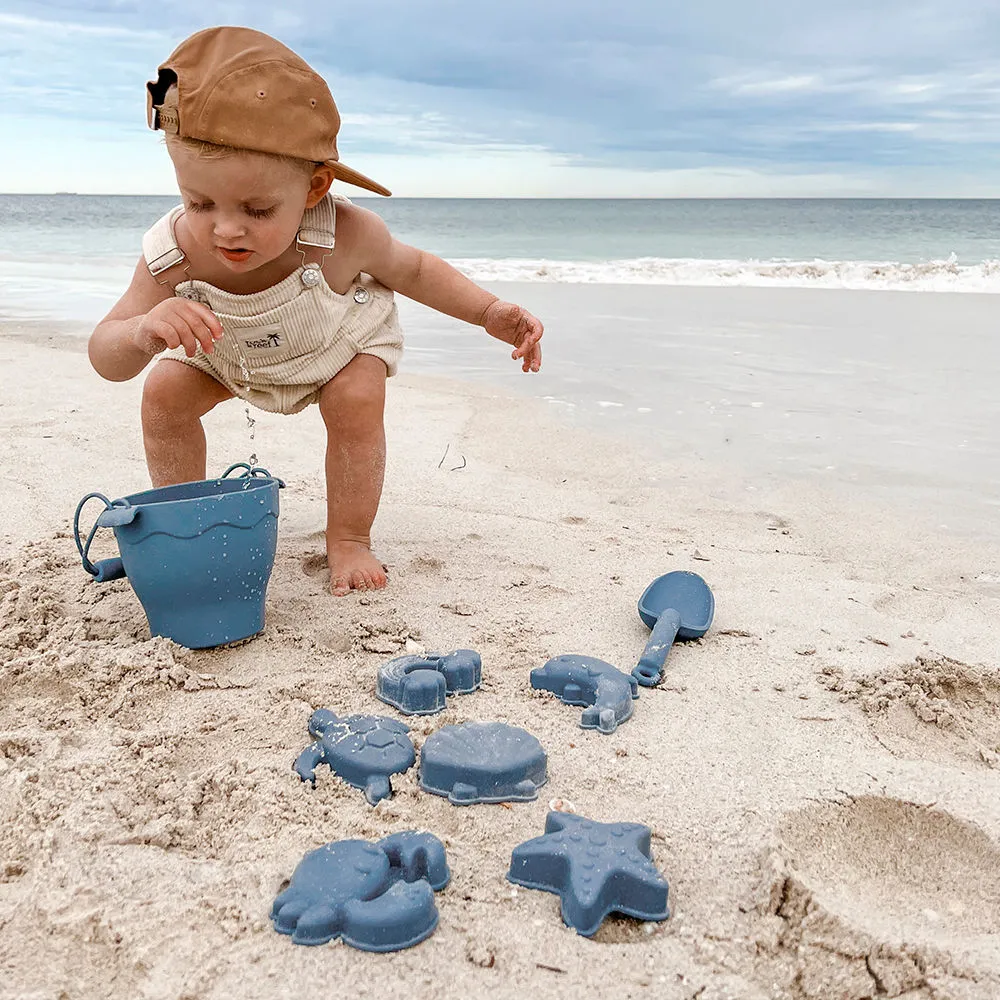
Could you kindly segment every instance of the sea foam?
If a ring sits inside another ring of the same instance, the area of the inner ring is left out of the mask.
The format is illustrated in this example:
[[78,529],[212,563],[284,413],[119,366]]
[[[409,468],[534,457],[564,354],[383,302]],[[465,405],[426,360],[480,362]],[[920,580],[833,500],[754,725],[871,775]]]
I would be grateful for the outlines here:
[[454,259],[450,262],[474,281],[520,281],[565,283],[650,284],[686,286],[731,286],[901,290],[941,292],[1000,292],[1000,260],[987,260],[975,265],[959,264],[953,255],[947,259],[915,263],[821,260],[743,260],[673,259],[649,257],[601,261],[572,261],[517,259]]

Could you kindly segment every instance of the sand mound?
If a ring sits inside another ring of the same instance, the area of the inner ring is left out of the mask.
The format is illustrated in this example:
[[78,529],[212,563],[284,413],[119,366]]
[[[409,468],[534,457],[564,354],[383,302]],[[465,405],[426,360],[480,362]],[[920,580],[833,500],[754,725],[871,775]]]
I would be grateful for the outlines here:
[[[127,693],[140,685],[158,682],[195,689],[213,681],[209,676],[201,677],[189,668],[190,651],[158,636],[150,639],[144,618],[124,581],[102,588],[87,584],[88,578],[72,557],[65,536],[57,535],[54,539],[32,544],[0,565],[0,697],[30,697],[39,714],[35,718],[50,726],[58,726],[63,715],[79,708],[88,720],[114,716],[121,708]],[[45,714],[57,702],[59,707],[55,716]]]
[[1000,980],[990,979],[1000,951],[996,935],[1000,928],[1000,849],[980,830],[943,812],[894,799],[867,797],[846,802],[815,805],[789,815],[780,826],[778,846],[765,856],[762,908],[767,928],[760,940],[764,948],[793,966],[790,995],[819,1000],[858,1000],[878,996],[911,998],[962,995],[962,985],[977,989],[987,985],[1000,990]]
[[967,763],[971,760],[992,768],[1000,766],[1000,674],[982,667],[975,667],[944,656],[935,658],[918,656],[915,661],[868,676],[849,677],[838,667],[824,667],[819,680],[829,690],[840,693],[842,702],[856,701],[869,717],[874,729],[890,749],[902,755],[926,756]]

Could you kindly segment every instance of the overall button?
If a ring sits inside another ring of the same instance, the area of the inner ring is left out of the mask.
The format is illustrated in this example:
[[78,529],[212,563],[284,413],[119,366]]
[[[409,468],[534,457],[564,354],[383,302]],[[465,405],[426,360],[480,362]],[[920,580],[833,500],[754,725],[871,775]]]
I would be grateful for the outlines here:
[[319,265],[315,263],[311,263],[306,265],[301,274],[301,280],[304,286],[309,288],[317,286],[321,280],[321,275]]
[[368,302],[370,298],[370,292],[365,287],[358,287],[354,289],[353,297],[355,302],[359,304],[363,304]]

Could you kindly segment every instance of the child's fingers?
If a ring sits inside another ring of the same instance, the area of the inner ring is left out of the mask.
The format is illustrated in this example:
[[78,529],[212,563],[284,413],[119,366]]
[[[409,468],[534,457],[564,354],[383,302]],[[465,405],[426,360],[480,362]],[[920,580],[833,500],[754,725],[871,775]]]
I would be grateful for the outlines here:
[[525,359],[525,365],[523,370],[526,372],[539,372],[541,364],[541,349],[540,345],[536,343],[531,352]]
[[199,303],[189,301],[184,304],[190,308],[181,312],[180,317],[186,325],[195,341],[199,344],[205,353],[213,353],[215,341],[222,337],[222,327],[218,318],[210,309]]
[[544,332],[544,328],[540,321],[530,314],[525,313],[524,318],[527,328],[517,348],[512,356],[515,358],[524,357],[531,351],[541,338]]
[[541,364],[541,347],[537,343],[525,353],[522,358],[522,371],[526,373],[539,371]]
[[212,310],[200,303],[189,301],[183,301],[179,313],[187,324],[191,331],[206,353],[212,353],[214,342],[222,337],[223,333],[221,323]]
[[194,327],[194,333],[204,352],[209,354],[213,352],[216,339],[209,328],[206,326]]
[[193,318],[188,320],[188,324],[194,337],[201,346],[205,353],[212,353],[214,350],[214,345],[217,338],[212,329],[206,324],[199,313]]
[[196,354],[200,342],[193,327],[184,315],[178,315],[173,318],[173,325],[176,332],[185,351],[187,357],[192,357]]
[[208,330],[210,335],[215,339],[220,339],[223,334],[222,324],[214,312],[207,306],[201,303],[191,301],[189,304],[193,307],[198,319],[205,325]]
[[153,337],[162,341],[167,349],[173,349],[181,346],[181,341],[178,333],[170,323],[162,320],[151,325],[149,331]]

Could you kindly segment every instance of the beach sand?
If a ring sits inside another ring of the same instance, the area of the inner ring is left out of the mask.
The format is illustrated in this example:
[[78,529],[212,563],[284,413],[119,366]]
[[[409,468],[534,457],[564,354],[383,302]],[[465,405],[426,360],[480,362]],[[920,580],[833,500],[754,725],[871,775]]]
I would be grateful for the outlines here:
[[[798,479],[753,487],[722,464],[672,464],[633,443],[568,424],[544,404],[465,383],[405,374],[391,383],[388,412],[389,466],[375,542],[392,575],[387,591],[337,600],[327,595],[323,561],[323,428],[315,412],[259,424],[254,444],[262,464],[287,482],[263,636],[233,648],[195,653],[149,636],[141,609],[126,581],[97,586],[82,571],[67,527],[77,500],[91,489],[116,497],[146,486],[137,414],[140,383],[104,384],[89,368],[82,339],[49,323],[18,323],[0,329],[3,518],[0,530],[0,990],[2,998],[259,998],[312,996],[740,998],[995,998],[1000,992],[1000,550],[989,540],[939,534],[919,509],[879,503],[860,486],[849,498]],[[416,745],[445,723],[497,719],[530,729],[548,750],[549,780],[536,802],[462,808],[418,791],[415,769],[392,780],[396,794],[376,807],[321,768],[313,790],[291,772],[313,708],[393,714],[373,697],[377,666],[408,648],[480,650],[484,689],[411,724]],[[426,943],[392,955],[364,954],[341,944],[303,949],[271,930],[268,907],[304,852],[337,838],[373,838],[412,828],[432,831],[446,843],[453,881],[437,898],[441,925]],[[513,847],[541,832],[553,796],[594,820],[643,822],[652,829],[653,860],[669,880],[672,917],[657,925],[610,917],[591,940],[563,926],[556,895],[516,888],[504,879]],[[561,652],[589,653],[630,670],[647,637],[634,603],[650,579],[670,569],[695,569],[713,586],[718,614],[706,638],[674,649],[662,685],[642,692],[632,719],[609,736],[578,728],[579,711],[529,687],[528,671]],[[243,407],[232,402],[207,418],[211,472],[249,455]]]

